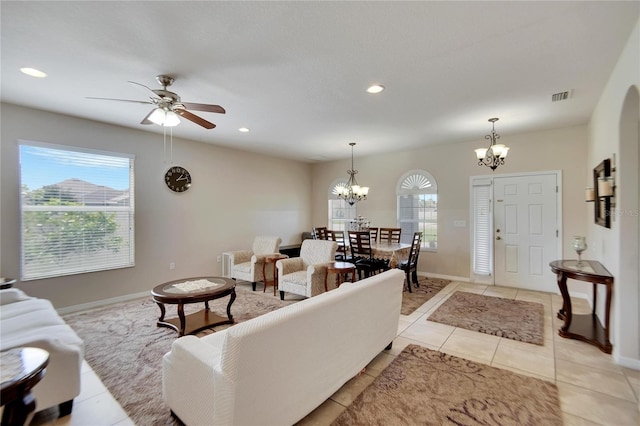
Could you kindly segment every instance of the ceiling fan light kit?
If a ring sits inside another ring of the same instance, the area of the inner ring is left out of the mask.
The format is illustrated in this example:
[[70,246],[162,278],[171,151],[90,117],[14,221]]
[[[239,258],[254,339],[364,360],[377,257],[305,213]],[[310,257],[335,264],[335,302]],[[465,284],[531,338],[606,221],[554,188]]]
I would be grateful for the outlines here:
[[148,120],[158,125],[168,127],[172,127],[177,126],[180,122],[178,115],[174,112],[170,110],[166,110],[161,108],[155,108],[148,117]]

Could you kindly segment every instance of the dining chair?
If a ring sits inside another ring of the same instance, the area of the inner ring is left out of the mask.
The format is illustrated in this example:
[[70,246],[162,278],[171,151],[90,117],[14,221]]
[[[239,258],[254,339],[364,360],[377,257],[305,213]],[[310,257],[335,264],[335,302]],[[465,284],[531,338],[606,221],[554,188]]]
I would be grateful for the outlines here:
[[404,271],[406,275],[406,279],[408,291],[412,293],[411,283],[412,279],[416,287],[419,287],[418,279],[417,274],[417,267],[421,244],[422,232],[415,232],[413,238],[411,247],[408,259],[400,263],[398,267]]
[[335,260],[340,261],[348,261],[352,258],[349,254],[349,247],[345,239],[345,232],[342,230],[327,230],[327,236],[329,240],[335,241],[338,245],[336,253]]
[[370,226],[369,230],[371,238],[371,241],[374,242],[378,241],[378,235],[379,229],[378,227],[372,228]]
[[327,240],[327,227],[314,227],[313,230],[313,239],[323,240]]
[[371,236],[369,231],[349,231],[348,233],[352,258],[352,263],[354,263],[358,272],[358,279],[362,279],[362,274],[364,273],[365,278],[375,274],[377,271],[383,271],[388,269],[388,262],[381,259],[376,259],[372,256],[373,252],[371,245]]
[[380,228],[379,233],[379,241],[382,242],[396,243],[400,243],[401,235],[401,228]]

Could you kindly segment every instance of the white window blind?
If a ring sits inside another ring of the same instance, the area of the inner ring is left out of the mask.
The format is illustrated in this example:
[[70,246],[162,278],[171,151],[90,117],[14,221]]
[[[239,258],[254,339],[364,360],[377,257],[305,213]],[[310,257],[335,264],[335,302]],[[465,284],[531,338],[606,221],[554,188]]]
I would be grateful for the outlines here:
[[21,201],[21,280],[29,280],[134,266],[134,160],[133,156],[34,142],[20,141]]
[[492,256],[491,237],[492,233],[491,212],[491,181],[487,179],[473,180],[472,188],[473,218],[473,273],[480,275],[491,275],[492,271]]

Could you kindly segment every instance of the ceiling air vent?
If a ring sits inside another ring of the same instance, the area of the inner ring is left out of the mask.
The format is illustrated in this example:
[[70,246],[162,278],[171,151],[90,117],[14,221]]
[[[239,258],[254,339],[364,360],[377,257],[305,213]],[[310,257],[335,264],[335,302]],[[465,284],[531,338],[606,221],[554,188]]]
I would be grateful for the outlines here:
[[565,91],[556,93],[552,95],[552,102],[562,101],[567,99],[570,98],[571,94],[571,93],[570,89],[569,91]]

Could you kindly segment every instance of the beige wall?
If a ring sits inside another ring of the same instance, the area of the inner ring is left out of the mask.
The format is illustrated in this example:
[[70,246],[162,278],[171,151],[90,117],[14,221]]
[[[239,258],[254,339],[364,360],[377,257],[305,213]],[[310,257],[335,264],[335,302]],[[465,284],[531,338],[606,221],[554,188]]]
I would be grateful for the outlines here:
[[640,166],[639,146],[640,142],[638,93],[640,89],[640,19],[635,28],[600,98],[589,124],[589,149],[588,164],[590,170],[604,159],[616,156],[616,191],[617,205],[610,229],[593,224],[593,211],[591,211],[587,240],[593,257],[603,263],[615,278],[612,313],[612,342],[614,346],[614,355],[620,363],[640,370],[640,279],[638,247],[640,243],[638,189],[640,185],[638,170]]
[[[358,183],[371,187],[368,199],[358,204],[358,214],[366,217],[376,226],[396,226],[396,185],[403,174],[412,169],[424,169],[433,175],[438,185],[438,250],[434,252],[421,252],[419,271],[446,276],[470,278],[470,211],[469,182],[471,176],[539,171],[561,170],[563,178],[562,220],[563,224],[563,249],[566,256],[571,254],[570,241],[571,235],[584,235],[586,231],[588,210],[583,197],[586,184],[587,134],[586,125],[547,131],[516,135],[502,135],[501,142],[511,147],[506,164],[492,173],[488,167],[478,167],[473,149],[487,145],[482,134],[478,140],[450,145],[428,146],[416,150],[355,158],[355,168],[359,170]],[[335,178],[346,177],[346,170],[350,168],[350,159],[314,165],[313,172],[312,222],[314,226],[327,225],[327,190]],[[467,228],[454,228],[453,223],[457,220],[467,220]]]
[[[126,153],[135,155],[135,267],[115,270],[18,283],[19,287],[31,295],[49,299],[59,308],[148,291],[157,283],[184,277],[221,274],[221,265],[216,258],[224,251],[249,248],[255,234],[279,235],[285,244],[299,243],[301,232],[310,228],[310,198],[311,172],[308,164],[222,148],[209,144],[173,138],[173,163],[186,167],[192,175],[194,185],[187,193],[176,194],[166,188],[162,177],[170,164],[164,163],[162,135],[95,122],[11,105],[2,104],[1,223],[2,235],[0,272],[3,276],[18,277],[20,260],[18,140],[23,139]],[[175,270],[169,270],[169,262],[175,262]]]

